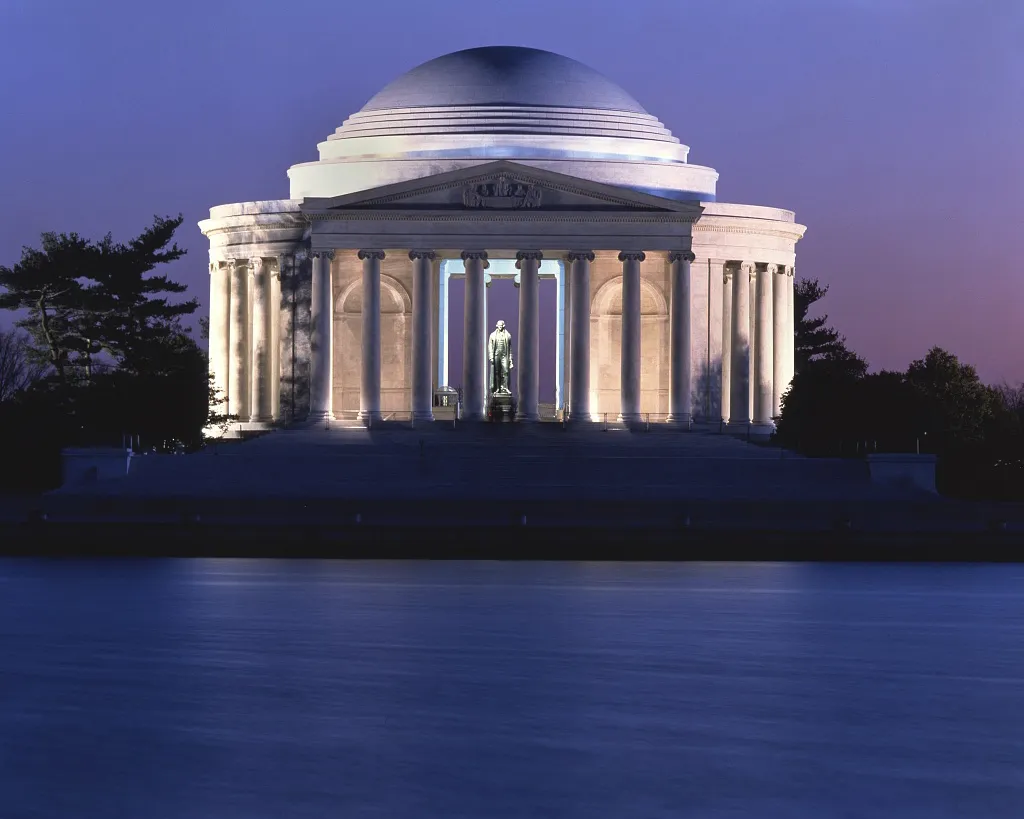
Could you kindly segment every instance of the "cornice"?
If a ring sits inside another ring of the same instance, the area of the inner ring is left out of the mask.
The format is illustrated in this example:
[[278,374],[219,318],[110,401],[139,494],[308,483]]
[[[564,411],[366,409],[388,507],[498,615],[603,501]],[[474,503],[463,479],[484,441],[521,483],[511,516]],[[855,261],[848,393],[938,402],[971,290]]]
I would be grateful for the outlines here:
[[336,211],[314,212],[306,215],[310,223],[328,221],[343,221],[452,222],[539,222],[562,223],[644,223],[693,224],[697,216],[678,212],[617,214],[577,212],[547,212],[540,210],[515,211],[503,210],[489,211],[476,210],[472,211],[448,213],[444,212],[358,211]]
[[[736,226],[716,224],[709,224],[701,220],[694,224],[692,230],[694,234],[701,233],[718,233],[734,235],[755,235],[779,238],[795,241],[802,239],[806,230],[805,226],[795,226],[796,229],[787,230],[783,228],[773,227],[758,228],[750,226]],[[788,223],[776,222],[773,225],[782,225]]]

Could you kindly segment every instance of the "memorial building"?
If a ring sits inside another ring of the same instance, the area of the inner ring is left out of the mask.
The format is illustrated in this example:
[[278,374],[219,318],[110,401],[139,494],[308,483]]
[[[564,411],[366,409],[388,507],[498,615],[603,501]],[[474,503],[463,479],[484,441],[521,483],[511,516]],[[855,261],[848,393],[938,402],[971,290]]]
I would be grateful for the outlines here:
[[[210,242],[210,359],[213,378],[229,414],[251,429],[306,419],[432,419],[436,394],[451,386],[461,390],[463,419],[485,418],[494,382],[487,365],[488,340],[500,315],[487,316],[487,282],[496,276],[516,278],[520,319],[510,327],[517,421],[540,421],[550,403],[570,421],[606,418],[718,427],[757,434],[769,432],[793,373],[795,245],[806,231],[788,210],[718,201],[716,170],[689,162],[689,149],[618,85],[574,60],[546,51],[505,46],[468,49],[433,59],[396,78],[318,145],[319,159],[289,168],[290,198],[218,205],[199,226]],[[450,372],[448,334],[452,321],[464,322],[463,367]],[[554,315],[540,314],[539,279],[555,278],[558,293]],[[449,312],[450,278],[465,277],[464,314]],[[539,383],[540,357],[556,358],[556,384]],[[542,321],[557,326],[555,350],[540,349]]]

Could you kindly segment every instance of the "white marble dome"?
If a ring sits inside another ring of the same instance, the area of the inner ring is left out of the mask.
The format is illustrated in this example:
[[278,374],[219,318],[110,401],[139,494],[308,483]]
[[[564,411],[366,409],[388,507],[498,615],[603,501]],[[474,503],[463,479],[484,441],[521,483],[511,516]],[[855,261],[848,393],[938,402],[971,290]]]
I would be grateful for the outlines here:
[[689,149],[625,90],[596,71],[570,58],[537,49],[508,46],[489,46],[458,51],[423,63],[392,81],[318,146],[320,160],[291,167],[291,198],[329,197],[502,159],[676,199],[714,201],[717,173],[712,169],[687,163]]

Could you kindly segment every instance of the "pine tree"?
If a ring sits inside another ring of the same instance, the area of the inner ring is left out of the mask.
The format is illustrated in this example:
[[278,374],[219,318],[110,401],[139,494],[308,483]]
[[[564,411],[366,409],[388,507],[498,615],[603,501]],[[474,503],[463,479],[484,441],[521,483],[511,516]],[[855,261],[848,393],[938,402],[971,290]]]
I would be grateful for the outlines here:
[[855,355],[846,347],[846,338],[828,324],[828,315],[824,314],[814,318],[807,318],[811,305],[823,298],[828,293],[828,286],[822,287],[817,279],[802,279],[796,283],[794,292],[795,332],[796,337],[794,354],[796,372],[804,371],[808,362],[821,359],[844,361]]
[[21,261],[12,268],[0,267],[0,308],[28,310],[28,316],[17,323],[33,337],[33,354],[51,366],[60,383],[66,383],[72,373],[82,373],[91,381],[97,356],[105,351],[119,368],[131,372],[144,371],[159,345],[183,331],[178,320],[199,308],[197,298],[172,304],[167,296],[185,292],[187,287],[162,275],[150,275],[157,266],[179,259],[186,252],[170,242],[183,217],[171,218],[155,217],[152,225],[128,243],[115,243],[109,234],[96,243],[74,234],[43,233],[41,249],[24,248]]
[[97,316],[102,348],[116,360],[122,369],[132,372],[144,370],[156,344],[160,345],[181,331],[179,319],[194,312],[199,307],[197,298],[172,304],[166,296],[186,292],[186,286],[170,279],[165,275],[148,275],[158,266],[181,258],[186,253],[175,244],[168,245],[184,217],[180,215],[172,220],[155,216],[153,225],[127,244],[114,243],[109,233],[96,246],[96,267],[89,277],[94,281],[87,294],[94,300],[93,315]]
[[82,280],[88,276],[93,258],[90,242],[73,233],[69,234],[42,233],[40,249],[23,247],[21,260],[12,267],[0,266],[0,309],[27,310],[27,317],[16,322],[17,326],[27,330],[31,336],[30,354],[34,360],[47,364],[61,382],[66,382],[73,362],[73,355],[81,349],[79,326],[84,298]]

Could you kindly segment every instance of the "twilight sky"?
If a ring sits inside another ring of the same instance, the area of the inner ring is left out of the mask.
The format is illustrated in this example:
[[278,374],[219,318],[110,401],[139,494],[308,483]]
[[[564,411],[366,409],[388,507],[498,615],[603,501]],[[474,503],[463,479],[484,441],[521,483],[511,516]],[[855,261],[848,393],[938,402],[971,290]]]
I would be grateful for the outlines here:
[[817,277],[832,287],[822,309],[873,367],[902,368],[937,343],[977,366],[986,381],[1024,380],[1024,48],[1024,2],[1017,0],[379,0],[176,0],[164,4],[124,0],[0,0],[0,263],[11,264],[45,229],[130,239],[157,215],[185,214],[178,242],[190,252],[171,272],[207,301],[207,243],[196,226],[213,204],[287,197],[287,166],[316,158],[316,145],[389,80],[427,59],[462,48],[498,44],[524,45],[556,51],[589,64],[623,86],[691,148],[690,160],[719,170],[718,200],[790,208],[809,229],[796,251],[798,277]]

